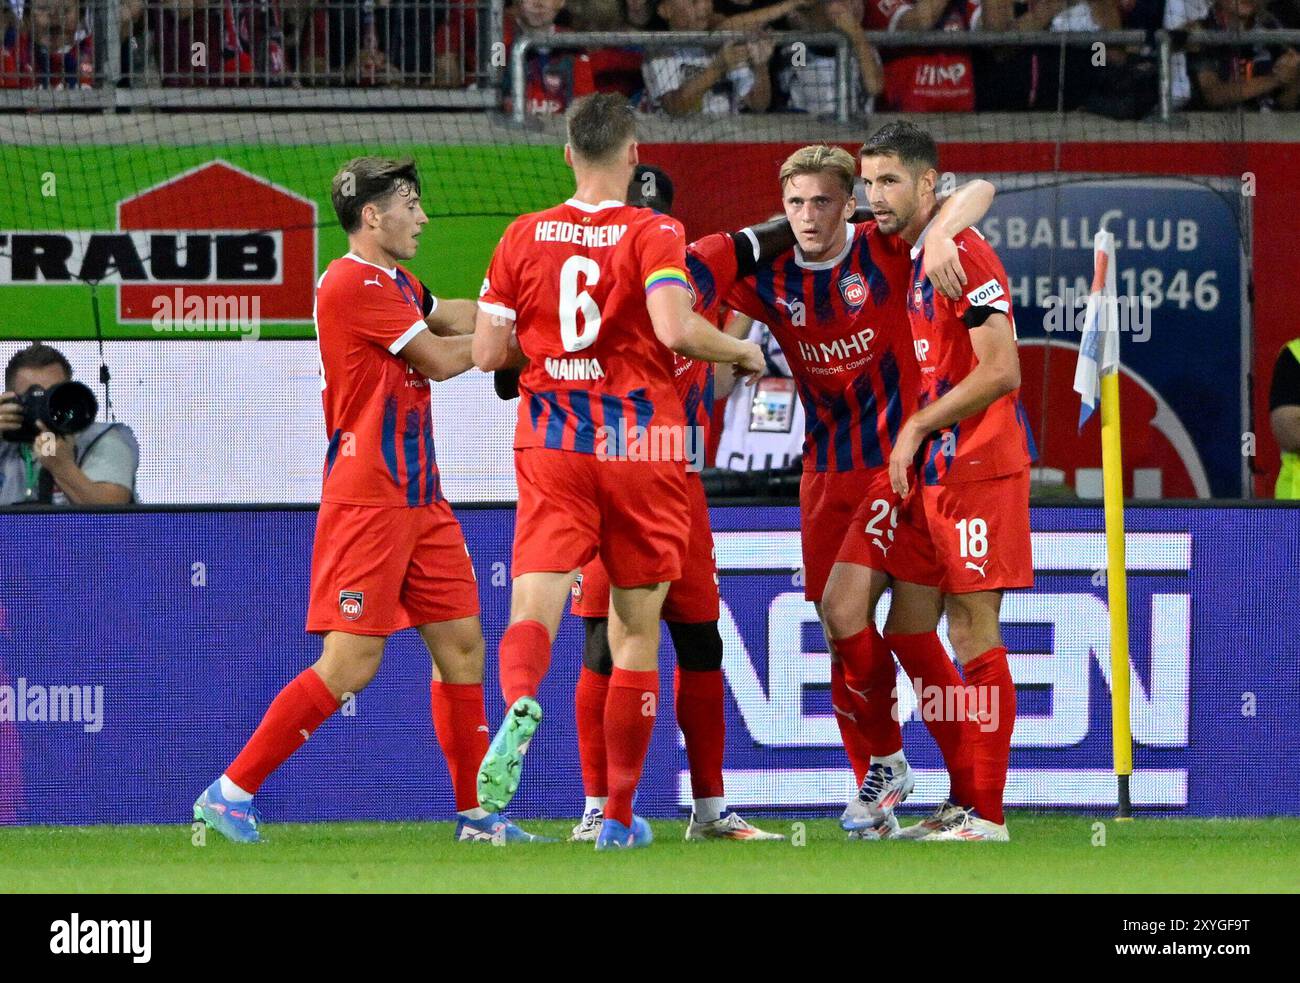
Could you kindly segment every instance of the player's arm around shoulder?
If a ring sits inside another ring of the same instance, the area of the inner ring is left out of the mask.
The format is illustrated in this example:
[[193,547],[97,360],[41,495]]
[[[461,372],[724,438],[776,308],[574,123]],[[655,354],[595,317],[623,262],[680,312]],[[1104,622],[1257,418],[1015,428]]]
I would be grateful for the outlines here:
[[952,300],[957,300],[968,280],[961,261],[961,253],[955,240],[965,230],[982,220],[992,203],[997,190],[993,184],[981,179],[975,179],[961,186],[942,200],[934,221],[934,226],[927,235],[922,271],[940,293]]

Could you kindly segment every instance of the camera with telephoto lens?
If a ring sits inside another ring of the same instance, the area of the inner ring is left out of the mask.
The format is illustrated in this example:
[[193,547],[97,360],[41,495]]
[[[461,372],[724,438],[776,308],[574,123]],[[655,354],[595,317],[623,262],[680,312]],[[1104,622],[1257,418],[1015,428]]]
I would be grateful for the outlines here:
[[97,400],[90,388],[80,382],[69,381],[46,388],[34,386],[13,398],[23,410],[23,424],[19,429],[2,433],[9,442],[30,443],[39,435],[38,422],[57,435],[66,436],[79,432],[93,423],[98,411]]

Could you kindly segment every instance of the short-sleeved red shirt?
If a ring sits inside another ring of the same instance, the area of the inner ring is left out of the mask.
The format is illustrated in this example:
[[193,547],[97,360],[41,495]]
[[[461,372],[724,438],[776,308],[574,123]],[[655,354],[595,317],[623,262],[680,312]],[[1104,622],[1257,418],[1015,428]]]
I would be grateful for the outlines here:
[[[962,299],[953,302],[936,291],[923,273],[924,237],[913,251],[913,269],[908,311],[920,373],[919,408],[934,402],[967,377],[978,363],[970,337],[971,328],[963,318],[974,308],[987,307],[1006,315],[1015,330],[1007,276],[999,258],[977,230],[969,227],[954,237],[968,281]],[[1033,446],[1027,420],[1016,391],[998,398],[985,409],[933,435],[923,444],[919,458],[921,482],[930,485],[979,480],[1013,474],[1028,466],[1033,456]],[[952,435],[946,442],[942,436],[947,431]]]
[[686,273],[685,236],[681,223],[671,217],[611,200],[595,205],[574,200],[515,220],[506,230],[494,254],[480,294],[479,309],[515,322],[518,341],[529,362],[519,379],[520,401],[514,448],[542,447],[595,454],[600,428],[627,433],[632,426],[685,426],[684,410],[674,386],[674,354],[657,339],[646,306],[647,293],[668,285],[691,289]]
[[322,397],[328,442],[321,501],[356,505],[415,506],[443,500],[434,449],[429,382],[400,356],[400,350],[426,326],[424,318],[437,305],[418,280],[402,267],[382,268],[351,254],[331,262],[317,284],[314,313],[321,363]]

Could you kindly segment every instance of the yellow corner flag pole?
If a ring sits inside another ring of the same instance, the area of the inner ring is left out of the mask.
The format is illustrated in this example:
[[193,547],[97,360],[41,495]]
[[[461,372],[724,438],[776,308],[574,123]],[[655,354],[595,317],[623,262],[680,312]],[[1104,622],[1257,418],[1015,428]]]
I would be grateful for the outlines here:
[[1131,819],[1130,780],[1132,772],[1132,740],[1130,716],[1130,672],[1124,519],[1119,386],[1119,325],[1114,236],[1102,229],[1094,237],[1094,273],[1073,387],[1082,397],[1079,426],[1080,432],[1093,412],[1100,394],[1108,604],[1110,627],[1113,760],[1117,781],[1117,819]]
[[1117,780],[1117,819],[1131,819],[1130,780],[1133,768],[1130,710],[1130,670],[1124,515],[1124,499],[1119,388],[1119,334],[1114,241],[1112,233],[1100,232],[1096,236],[1094,290],[1100,289],[1097,306],[1100,356],[1098,366],[1100,388],[1104,510],[1107,550],[1107,580],[1110,627],[1113,762]]
[[1118,787],[1117,820],[1131,819],[1129,783],[1133,768],[1130,711],[1130,668],[1123,498],[1123,471],[1121,458],[1119,382],[1118,372],[1109,372],[1101,377],[1101,412],[1105,522],[1107,546],[1107,579],[1110,626],[1113,758]]

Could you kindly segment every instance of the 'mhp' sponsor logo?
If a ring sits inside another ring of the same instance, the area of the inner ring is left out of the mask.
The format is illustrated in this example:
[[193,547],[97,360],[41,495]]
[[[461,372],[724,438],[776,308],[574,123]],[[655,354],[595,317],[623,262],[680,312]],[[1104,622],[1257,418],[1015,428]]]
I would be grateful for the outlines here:
[[177,175],[118,203],[116,231],[0,231],[0,286],[65,286],[81,283],[118,286],[118,322],[152,322],[161,304],[174,304],[180,290],[182,308],[192,301],[207,307],[210,301],[246,298],[264,321],[311,322],[316,265],[316,203],[219,159]]

